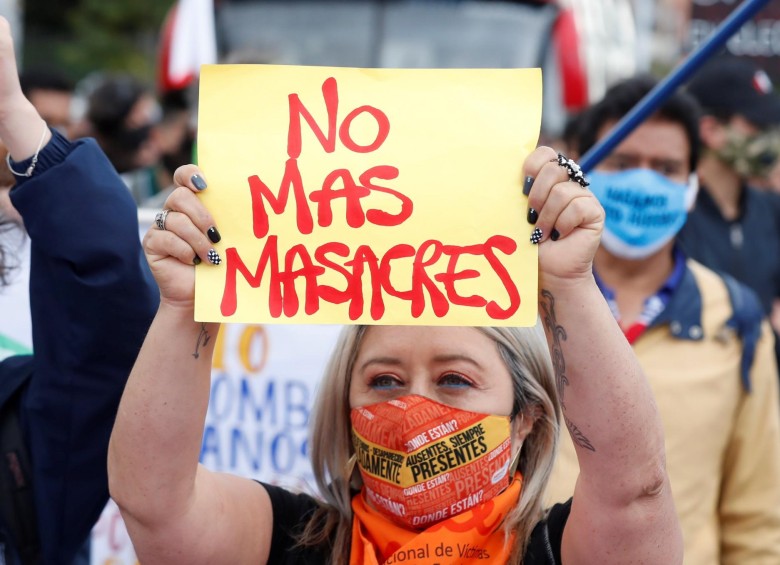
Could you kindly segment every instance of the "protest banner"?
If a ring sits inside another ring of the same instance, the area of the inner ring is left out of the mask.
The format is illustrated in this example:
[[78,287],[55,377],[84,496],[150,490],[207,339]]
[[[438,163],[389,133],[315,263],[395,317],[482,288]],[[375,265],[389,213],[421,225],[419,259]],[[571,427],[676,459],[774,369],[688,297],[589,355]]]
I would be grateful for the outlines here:
[[210,186],[201,196],[223,236],[215,248],[223,260],[220,267],[198,266],[196,286],[196,319],[200,321],[315,324],[352,323],[455,325],[534,325],[537,313],[537,256],[526,214],[526,200],[522,193],[522,161],[537,143],[541,116],[541,75],[538,69],[477,69],[473,70],[367,69],[265,65],[216,65],[202,68],[199,107],[199,161]]

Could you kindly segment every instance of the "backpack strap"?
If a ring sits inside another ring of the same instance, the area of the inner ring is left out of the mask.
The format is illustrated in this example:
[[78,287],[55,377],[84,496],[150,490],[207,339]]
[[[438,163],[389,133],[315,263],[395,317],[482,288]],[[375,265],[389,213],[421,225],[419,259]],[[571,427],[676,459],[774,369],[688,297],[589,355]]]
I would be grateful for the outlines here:
[[[19,419],[19,410],[24,388],[19,388],[13,395],[0,405],[0,519],[11,536],[12,544],[24,565],[40,564],[40,549],[33,491],[31,464],[27,446],[24,440]],[[29,364],[27,370],[31,371]]]
[[754,360],[756,348],[761,335],[761,326],[764,316],[760,302],[753,291],[730,276],[724,273],[719,273],[727,288],[732,307],[732,317],[726,322],[727,326],[734,330],[742,342],[741,371],[742,386],[747,393],[751,392],[751,387],[750,371]]

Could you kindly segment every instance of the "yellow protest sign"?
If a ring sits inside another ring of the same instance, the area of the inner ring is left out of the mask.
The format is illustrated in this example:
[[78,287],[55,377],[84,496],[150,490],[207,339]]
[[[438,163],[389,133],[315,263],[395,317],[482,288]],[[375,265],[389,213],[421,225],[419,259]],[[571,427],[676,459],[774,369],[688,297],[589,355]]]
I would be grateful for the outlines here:
[[215,247],[222,258],[220,266],[202,265],[196,269],[196,320],[271,323],[355,323],[457,325],[533,325],[537,315],[537,253],[530,241],[531,227],[526,221],[526,199],[522,194],[522,161],[537,143],[541,114],[541,75],[539,69],[406,70],[250,65],[215,65],[202,68],[200,85],[198,159],[210,186],[201,196],[223,237]]

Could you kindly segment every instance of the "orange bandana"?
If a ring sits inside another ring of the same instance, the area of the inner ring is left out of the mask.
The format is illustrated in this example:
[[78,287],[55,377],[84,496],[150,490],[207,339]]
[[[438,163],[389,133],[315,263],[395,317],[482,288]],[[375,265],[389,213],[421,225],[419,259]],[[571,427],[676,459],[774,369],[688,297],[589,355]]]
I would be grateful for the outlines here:
[[509,417],[472,412],[443,404],[419,395],[409,395],[387,401],[352,409],[351,414],[353,444],[364,487],[364,495],[374,508],[403,527],[419,530],[472,508],[502,492],[509,485],[511,445]]
[[506,539],[502,524],[505,517],[514,507],[520,497],[522,478],[518,472],[509,487],[497,496],[462,513],[440,522],[420,532],[405,529],[369,507],[362,492],[352,499],[353,519],[350,565],[394,565],[403,563],[427,565],[506,563],[511,552],[514,538]]

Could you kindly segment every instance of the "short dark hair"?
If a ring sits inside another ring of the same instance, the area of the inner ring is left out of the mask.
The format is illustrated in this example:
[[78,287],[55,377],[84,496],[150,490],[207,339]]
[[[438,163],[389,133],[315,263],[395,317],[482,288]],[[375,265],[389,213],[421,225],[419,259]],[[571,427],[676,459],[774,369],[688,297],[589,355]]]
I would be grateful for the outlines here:
[[20,75],[20,85],[25,96],[29,98],[31,92],[38,90],[46,90],[67,93],[72,93],[74,90],[74,83],[63,73],[59,71],[46,69],[32,69],[24,71]]
[[135,105],[148,90],[144,84],[133,76],[128,74],[118,74],[104,77],[100,84],[92,91],[88,98],[87,118],[97,131],[107,135],[114,134],[122,128],[125,120]]
[[[578,151],[582,155],[595,145],[599,131],[608,122],[620,120],[649,92],[654,88],[658,81],[648,74],[621,81],[610,88],[602,99],[582,112],[577,118],[576,134]],[[690,149],[689,163],[691,172],[695,171],[698,163],[701,144],[699,136],[699,120],[701,113],[700,107],[693,97],[683,92],[678,91],[673,93],[661,104],[652,117],[659,118],[680,124],[684,128]]]

